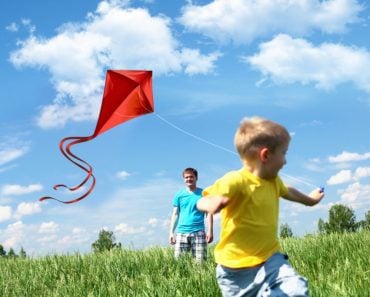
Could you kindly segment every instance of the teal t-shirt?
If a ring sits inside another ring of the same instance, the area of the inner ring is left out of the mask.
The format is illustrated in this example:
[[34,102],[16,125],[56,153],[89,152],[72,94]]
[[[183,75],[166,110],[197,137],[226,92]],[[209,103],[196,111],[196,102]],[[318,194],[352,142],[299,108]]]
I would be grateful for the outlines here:
[[191,192],[186,188],[179,191],[175,196],[173,201],[173,205],[178,208],[179,214],[177,228],[177,233],[190,233],[200,231],[205,229],[204,223],[204,219],[205,213],[198,210],[196,206],[197,202],[202,196],[202,189],[198,188],[193,192]]

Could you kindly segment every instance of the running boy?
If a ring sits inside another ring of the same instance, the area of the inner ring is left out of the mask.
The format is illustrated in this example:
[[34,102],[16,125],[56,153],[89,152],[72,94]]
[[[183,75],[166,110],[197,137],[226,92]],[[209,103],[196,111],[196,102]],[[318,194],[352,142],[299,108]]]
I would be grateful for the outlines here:
[[[202,189],[197,187],[198,171],[193,168],[186,168],[182,174],[186,187],[178,192],[176,194],[173,200],[174,209],[171,217],[170,228],[170,233],[169,240],[171,244],[175,245],[175,257],[179,257],[180,254],[191,251],[197,262],[200,262],[206,259],[207,253],[207,244],[213,241],[213,214],[206,214],[207,218],[207,223],[208,231],[206,234],[204,220],[205,214],[197,209],[196,205],[202,194]],[[175,237],[175,230],[177,226],[177,231]]]
[[197,205],[198,209],[213,214],[221,211],[221,229],[220,240],[217,245],[214,252],[217,264],[216,273],[218,283],[223,296],[308,296],[307,280],[296,273],[289,263],[287,256],[281,253],[277,235],[278,225],[279,197],[310,206],[317,204],[323,198],[324,193],[318,189],[312,192],[308,196],[291,187],[287,187],[278,176],[279,171],[286,163],[285,157],[290,141],[290,135],[284,127],[272,121],[258,117],[254,117],[242,121],[235,134],[234,143],[244,166],[240,170],[229,172],[203,191],[203,198],[198,201]]

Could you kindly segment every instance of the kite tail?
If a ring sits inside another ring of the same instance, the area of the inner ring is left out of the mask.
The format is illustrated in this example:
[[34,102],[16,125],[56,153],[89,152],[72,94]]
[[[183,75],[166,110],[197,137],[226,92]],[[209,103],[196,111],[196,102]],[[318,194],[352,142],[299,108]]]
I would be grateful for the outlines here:
[[[47,196],[39,198],[39,201],[50,200],[55,200],[67,204],[77,202],[81,200],[91,193],[94,187],[96,182],[95,177],[92,172],[93,170],[91,165],[71,152],[71,147],[76,144],[88,141],[94,138],[96,136],[89,136],[87,137],[69,137],[63,138],[60,142],[59,147],[62,154],[71,162],[86,172],[87,174],[84,180],[79,184],[73,187],[69,187],[64,184],[58,184],[54,186],[54,190],[58,190],[58,188],[62,187],[66,188],[71,191],[74,191],[79,189],[92,178],[92,182],[88,190],[81,196],[75,199],[68,201],[63,201],[50,196]],[[66,144],[69,140],[70,142]]]

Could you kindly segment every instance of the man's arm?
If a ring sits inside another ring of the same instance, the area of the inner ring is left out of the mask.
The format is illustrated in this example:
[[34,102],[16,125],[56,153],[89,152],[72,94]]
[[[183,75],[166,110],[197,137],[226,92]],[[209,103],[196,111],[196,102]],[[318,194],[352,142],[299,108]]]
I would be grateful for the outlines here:
[[211,243],[213,240],[213,215],[209,213],[206,213],[207,225],[207,230],[206,235],[207,243]]
[[170,244],[175,244],[176,242],[175,234],[174,234],[176,226],[177,226],[178,218],[178,207],[174,207],[173,212],[171,216],[170,225],[170,231],[169,240]]
[[313,191],[308,195],[305,194],[292,187],[288,187],[288,193],[284,196],[282,197],[284,198],[291,201],[296,202],[303,204],[307,206],[313,206],[320,202],[324,196],[324,192],[322,190],[318,189],[317,189]]

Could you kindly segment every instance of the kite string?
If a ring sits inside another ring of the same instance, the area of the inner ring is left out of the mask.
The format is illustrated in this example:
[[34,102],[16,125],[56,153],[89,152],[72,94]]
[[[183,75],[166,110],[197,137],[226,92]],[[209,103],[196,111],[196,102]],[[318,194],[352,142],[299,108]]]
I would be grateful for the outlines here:
[[[204,143],[232,154],[238,156],[236,152],[219,145],[209,141],[205,139],[187,131],[174,124],[161,116],[157,113],[153,112],[154,115],[162,121],[173,128],[184,134]],[[322,191],[324,187],[319,187],[304,180],[287,174],[281,173],[279,174],[290,179],[308,186],[316,188],[321,188]],[[152,112],[152,110],[149,110],[142,102],[141,97],[139,101],[139,102],[143,109],[144,108],[148,113]],[[121,116],[125,116],[120,114],[119,114]]]
[[287,174],[280,172],[279,174],[288,178],[292,180],[306,185],[310,187],[316,188],[320,188],[324,189],[322,187],[318,187],[318,186],[308,182],[302,179],[300,179],[296,177],[291,176]]
[[163,117],[156,113],[154,113],[158,118],[170,126],[179,131],[193,138],[212,146],[225,151],[232,154],[237,155],[238,155],[237,153],[233,151],[221,146],[214,143],[206,140],[185,130],[179,127],[165,119]]
[[[203,142],[214,147],[222,150],[237,156],[239,155],[236,152],[219,145],[193,134],[187,131],[172,123],[158,114],[154,112],[154,115],[168,125],[182,133],[202,142]],[[300,183],[315,188],[321,188],[317,186],[304,180],[284,173],[280,173],[280,175],[284,176],[292,180]]]

